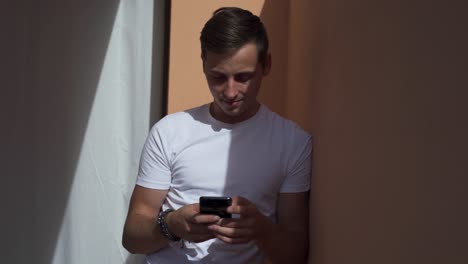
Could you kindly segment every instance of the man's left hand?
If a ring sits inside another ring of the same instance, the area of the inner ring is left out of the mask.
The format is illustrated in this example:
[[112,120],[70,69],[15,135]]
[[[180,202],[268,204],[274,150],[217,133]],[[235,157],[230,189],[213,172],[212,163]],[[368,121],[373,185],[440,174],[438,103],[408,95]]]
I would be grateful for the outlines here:
[[258,239],[271,233],[274,228],[274,223],[259,211],[254,204],[244,197],[237,196],[232,199],[232,205],[227,208],[228,213],[240,215],[240,218],[227,218],[221,219],[216,223],[208,227],[215,232],[216,237],[224,242],[232,244],[245,243]]

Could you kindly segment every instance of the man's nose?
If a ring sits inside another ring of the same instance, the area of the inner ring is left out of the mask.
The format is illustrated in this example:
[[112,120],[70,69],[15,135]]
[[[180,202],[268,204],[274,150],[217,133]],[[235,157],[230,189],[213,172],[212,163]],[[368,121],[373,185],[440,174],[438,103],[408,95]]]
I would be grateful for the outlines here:
[[236,81],[233,79],[235,78],[229,78],[227,81],[226,86],[224,92],[224,97],[228,99],[233,99],[237,97],[238,91],[236,87]]

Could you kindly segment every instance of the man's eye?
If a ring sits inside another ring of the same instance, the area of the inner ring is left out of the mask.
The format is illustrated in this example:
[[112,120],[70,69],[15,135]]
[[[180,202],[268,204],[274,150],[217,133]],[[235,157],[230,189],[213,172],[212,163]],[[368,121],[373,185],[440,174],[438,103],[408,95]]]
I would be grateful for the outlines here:
[[225,79],[225,77],[223,76],[211,76],[210,78],[215,81],[224,81]]
[[253,76],[254,75],[249,73],[245,73],[243,74],[239,74],[235,76],[235,80],[238,82],[244,83],[245,82],[249,81]]

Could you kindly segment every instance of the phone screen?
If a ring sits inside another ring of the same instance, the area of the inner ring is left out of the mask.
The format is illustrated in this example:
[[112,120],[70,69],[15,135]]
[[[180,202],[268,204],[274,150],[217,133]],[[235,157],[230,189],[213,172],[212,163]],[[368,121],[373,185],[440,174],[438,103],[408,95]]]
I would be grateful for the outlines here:
[[207,196],[203,196],[199,198],[200,209],[200,213],[203,214],[212,214],[217,215],[222,218],[231,218],[232,216],[231,214],[226,212],[226,208],[230,206],[232,204],[232,200],[231,197],[219,197]]

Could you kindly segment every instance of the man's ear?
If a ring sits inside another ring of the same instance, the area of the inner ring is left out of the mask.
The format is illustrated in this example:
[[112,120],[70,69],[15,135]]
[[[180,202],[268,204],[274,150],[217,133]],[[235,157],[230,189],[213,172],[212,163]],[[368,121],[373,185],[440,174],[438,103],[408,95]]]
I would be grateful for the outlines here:
[[268,53],[268,54],[265,60],[263,67],[263,75],[266,76],[270,73],[272,63],[271,54],[272,53]]

